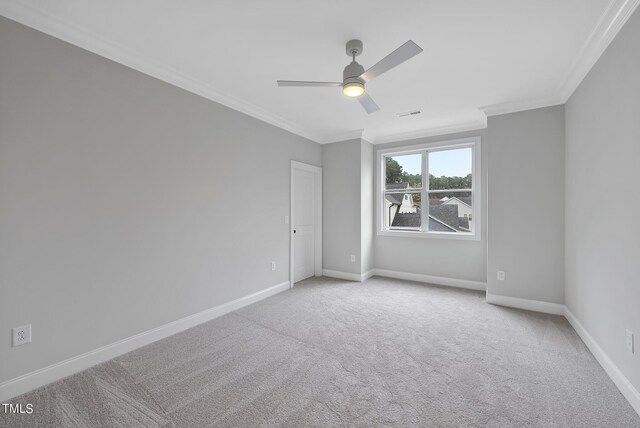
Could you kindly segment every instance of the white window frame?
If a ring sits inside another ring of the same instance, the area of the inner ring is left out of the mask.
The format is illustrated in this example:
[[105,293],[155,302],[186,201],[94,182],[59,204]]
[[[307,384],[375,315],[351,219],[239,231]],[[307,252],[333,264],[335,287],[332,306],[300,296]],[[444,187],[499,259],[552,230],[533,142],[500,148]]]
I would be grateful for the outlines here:
[[[417,145],[398,147],[377,150],[377,207],[376,234],[382,236],[468,240],[476,241],[481,240],[482,230],[482,217],[481,196],[482,182],[481,159],[481,136],[428,143]],[[457,233],[410,229],[412,230],[385,229],[384,225],[385,217],[384,210],[386,209],[385,202],[386,178],[384,158],[389,155],[398,155],[423,154],[422,168],[423,186],[421,202],[422,224],[428,226],[428,202],[425,196],[429,193],[428,156],[429,152],[448,150],[468,147],[472,149],[472,188],[474,229],[472,233]]]

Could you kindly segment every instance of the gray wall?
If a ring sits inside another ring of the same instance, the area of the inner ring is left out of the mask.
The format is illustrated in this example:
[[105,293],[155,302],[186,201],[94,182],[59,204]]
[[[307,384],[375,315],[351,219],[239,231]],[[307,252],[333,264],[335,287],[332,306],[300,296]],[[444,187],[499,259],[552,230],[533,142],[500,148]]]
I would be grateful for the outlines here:
[[[316,144],[0,17],[0,338],[0,382],[288,280],[289,240],[284,218],[289,212],[289,183],[290,159],[321,165],[321,147]],[[33,324],[33,344],[10,348],[10,328],[29,323]],[[278,262],[278,271],[270,272],[271,260]]]
[[[372,241],[373,237],[373,219],[372,215],[373,199],[373,145],[361,138],[322,145],[323,185],[323,269],[360,275],[374,268],[374,262]],[[355,264],[349,260],[352,254],[356,256]]]
[[[636,11],[623,28],[566,104],[566,280],[565,303],[580,322],[635,387],[640,391],[640,237],[637,226],[640,209],[640,85],[640,11]],[[636,352],[632,355],[625,346],[625,328],[635,332]]]
[[[361,139],[322,145],[323,187],[323,268],[347,273],[360,274],[362,265],[361,256],[361,229],[362,225],[361,210]],[[350,263],[350,257],[353,253],[356,257],[356,263]]]
[[361,236],[361,273],[365,273],[374,268],[373,240],[374,234],[374,215],[375,211],[374,188],[374,174],[373,145],[363,139],[361,142]]
[[481,131],[471,132],[377,145],[373,154],[374,158],[376,181],[379,172],[377,166],[377,150],[460,138],[479,135],[482,139],[482,228],[482,239],[477,241],[430,238],[395,237],[374,235],[374,245],[375,267],[380,269],[482,282],[486,282],[487,252],[486,227],[486,185],[487,181],[486,142],[486,131]]
[[[564,106],[551,107],[492,117],[488,121],[489,192],[489,239],[487,291],[492,294],[557,303],[563,303],[564,273]],[[497,281],[497,270],[506,271],[506,281]]]

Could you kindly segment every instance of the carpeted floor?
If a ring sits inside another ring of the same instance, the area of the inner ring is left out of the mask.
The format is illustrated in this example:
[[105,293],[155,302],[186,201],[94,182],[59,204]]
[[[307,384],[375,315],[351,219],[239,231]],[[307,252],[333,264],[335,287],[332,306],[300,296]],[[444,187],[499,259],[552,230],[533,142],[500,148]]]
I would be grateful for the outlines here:
[[494,427],[640,427],[639,418],[564,318],[511,309],[486,304],[482,293],[374,277],[362,284],[324,278],[306,280],[293,289],[184,332],[155,343],[10,401],[34,404],[35,414],[24,416],[0,414],[0,426],[84,427],[97,426],[254,427],[258,426],[325,427],[333,426],[366,427],[378,426],[411,427],[487,426]]

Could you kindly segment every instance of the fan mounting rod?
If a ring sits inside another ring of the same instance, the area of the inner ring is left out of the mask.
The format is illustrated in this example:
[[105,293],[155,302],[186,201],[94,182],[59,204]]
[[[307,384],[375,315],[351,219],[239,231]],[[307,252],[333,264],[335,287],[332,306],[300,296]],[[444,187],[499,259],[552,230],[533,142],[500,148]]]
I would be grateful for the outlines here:
[[363,49],[363,45],[362,41],[356,39],[352,40],[351,40],[346,43],[346,52],[347,56],[351,57],[355,62],[355,57],[360,55],[362,53]]

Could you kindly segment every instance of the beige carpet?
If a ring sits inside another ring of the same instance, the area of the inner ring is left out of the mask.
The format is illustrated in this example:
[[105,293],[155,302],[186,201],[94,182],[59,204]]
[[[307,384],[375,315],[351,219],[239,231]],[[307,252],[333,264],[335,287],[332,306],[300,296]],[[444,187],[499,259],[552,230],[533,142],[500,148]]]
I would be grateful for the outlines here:
[[380,278],[373,278],[361,284],[323,278],[308,280],[286,292],[125,355],[10,401],[33,404],[35,413],[27,416],[10,416],[0,413],[0,426],[85,427],[173,426],[177,427],[336,426],[361,427],[382,426],[405,427],[485,426],[494,427],[640,427],[640,419],[616,388],[564,318],[487,305],[481,293]]

